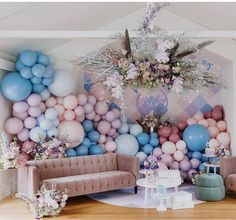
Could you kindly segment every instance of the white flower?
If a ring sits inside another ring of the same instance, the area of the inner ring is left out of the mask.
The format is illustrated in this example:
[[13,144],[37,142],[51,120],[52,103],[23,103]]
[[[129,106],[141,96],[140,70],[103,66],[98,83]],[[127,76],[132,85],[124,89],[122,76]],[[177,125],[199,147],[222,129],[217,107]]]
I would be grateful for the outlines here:
[[136,78],[138,75],[137,69],[135,65],[134,64],[130,64],[129,69],[127,72],[126,80],[127,78],[127,80]]
[[168,53],[164,51],[159,51],[159,49],[155,55],[156,60],[160,63],[167,63],[169,60],[169,54]]
[[171,91],[178,93],[181,93],[183,90],[183,82],[182,78],[179,77],[174,80],[174,84],[172,86]]

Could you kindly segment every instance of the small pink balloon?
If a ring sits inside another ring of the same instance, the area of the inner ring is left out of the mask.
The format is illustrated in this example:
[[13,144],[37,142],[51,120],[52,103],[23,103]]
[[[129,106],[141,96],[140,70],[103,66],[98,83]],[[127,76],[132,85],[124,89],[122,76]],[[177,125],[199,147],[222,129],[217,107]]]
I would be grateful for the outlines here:
[[217,124],[217,123],[214,119],[211,118],[207,119],[207,120],[209,124],[209,126],[216,126]]
[[179,134],[179,130],[178,127],[174,126],[171,127],[171,132],[174,134]]
[[98,122],[94,122],[93,124],[95,129],[97,128]]
[[97,101],[95,96],[91,95],[88,95],[88,102],[92,104],[93,105],[95,105]]
[[114,121],[116,119],[115,115],[113,111],[108,111],[105,116],[106,116],[106,120],[110,122]]
[[114,108],[113,110],[112,108],[112,111],[115,115],[116,118],[119,118],[120,116],[120,111],[118,109]]
[[173,161],[173,158],[168,154],[163,154],[159,157],[161,157],[162,162],[168,166],[171,166]]
[[166,126],[162,128],[161,131],[161,135],[164,137],[168,138],[170,136],[171,132],[171,128],[167,126]]
[[169,141],[173,142],[174,143],[175,143],[180,140],[180,138],[178,134],[176,134],[172,133],[169,137]]
[[194,169],[190,169],[187,173],[187,180],[191,182],[192,182],[192,178],[197,174],[197,171]]
[[189,118],[188,120],[187,118],[187,124],[190,125],[197,124],[197,120],[193,118]]
[[161,136],[162,134],[162,127],[158,129],[158,135]]
[[100,135],[99,143],[102,144],[106,142],[106,135],[102,135],[104,134]]
[[111,122],[112,127],[116,129],[120,128],[121,126],[121,121],[119,119],[115,119],[115,120]]
[[83,106],[84,105],[86,104],[88,100],[86,95],[84,94],[80,94],[77,96],[78,102],[78,104]]
[[201,162],[199,162],[201,161],[195,158],[191,159],[190,162],[191,168],[196,169],[198,168]]
[[181,121],[177,123],[177,127],[181,130],[179,131],[183,131],[187,126],[188,125],[187,122],[183,121]]
[[112,137],[114,139],[120,135],[117,131]]
[[59,104],[55,105],[54,107],[58,112],[59,115],[62,115],[65,111],[65,107],[64,109],[63,105]]
[[109,136],[113,136],[116,132],[116,129],[112,128],[111,128],[107,135]]
[[63,115],[65,120],[70,121],[74,120],[75,118],[75,114],[73,110],[66,110]]
[[64,115],[59,115],[59,117],[58,117],[60,122],[64,121]]
[[211,141],[208,142],[209,147],[212,148],[216,149],[219,145],[219,143],[217,139],[213,138],[209,140]]
[[215,107],[214,105],[213,112],[215,110],[223,112],[224,109],[222,105],[216,105]]
[[106,114],[105,113],[108,111],[108,107],[107,103],[100,101],[96,103],[95,108],[95,112],[100,115]]
[[5,126],[4,127],[6,132],[10,134],[17,134],[21,132],[23,128],[23,122],[18,118],[13,117],[8,119],[7,119],[5,123]]
[[40,102],[39,105],[40,108],[42,113],[44,113],[46,110],[46,106],[44,102]]
[[163,162],[159,161],[158,164],[160,170],[168,170],[168,168]]
[[37,117],[41,115],[42,112],[41,111],[40,107],[36,106],[30,106],[30,108],[28,110],[28,114],[33,117]]
[[95,111],[93,111],[91,112],[87,114],[86,113],[86,118],[89,120],[94,120],[94,119],[96,115]]
[[209,125],[208,121],[205,119],[201,119],[203,120],[198,121],[198,125],[199,124],[207,128]]
[[77,116],[76,119],[77,121],[82,122],[84,121],[85,117],[85,115],[80,115],[82,116]]
[[218,136],[219,131],[217,127],[213,126],[209,126],[208,129],[210,136],[210,137],[215,138],[216,138],[217,134]]
[[22,146],[22,150],[26,153],[28,153],[32,152],[32,151],[35,147],[35,143],[31,141],[28,140],[24,142]]
[[107,88],[103,85],[99,84],[96,84],[92,85],[92,86],[89,91],[89,93],[96,97],[97,101],[109,101],[109,92]]
[[74,111],[76,115],[76,116],[80,116],[85,114],[85,112],[84,107],[80,106],[77,106],[74,110]]
[[202,112],[198,112],[192,117],[198,122],[204,118],[204,114]]
[[24,120],[27,116],[28,118],[28,113],[26,112],[16,113],[18,112],[13,111],[13,116],[22,120]]
[[30,129],[34,128],[36,126],[37,122],[35,118],[33,117],[27,117],[24,121],[24,127]]
[[216,138],[219,142],[221,145],[228,146],[230,143],[230,137],[229,133],[225,132],[222,132],[218,134]]
[[39,105],[40,101],[41,103],[41,99],[40,95],[36,94],[31,94],[27,99],[27,103],[31,106],[35,106]]
[[213,110],[212,114],[212,118],[216,120],[217,121],[222,120],[223,119],[223,115],[221,111],[217,110]]
[[175,170],[179,170],[180,169],[179,162],[175,161],[172,163],[172,164],[171,168]]
[[94,109],[93,105],[90,103],[86,103],[84,106],[85,113],[87,114],[93,111]]
[[56,99],[58,104],[63,104],[63,97],[57,97]]
[[27,111],[29,107],[29,106],[26,102],[22,101],[18,101],[20,102],[15,102],[13,105],[13,110],[17,113],[22,113]]
[[107,142],[112,141],[113,141],[113,138],[109,136],[107,138]]
[[161,149],[162,148],[157,147],[155,149],[154,147],[153,154],[154,156],[159,157],[161,157],[159,156],[163,153]]
[[167,140],[168,139],[162,136],[160,136],[159,139],[160,144],[162,144],[166,142]]
[[29,130],[25,128],[21,131],[21,132],[17,134],[18,141],[19,139],[22,143],[23,142],[29,139]]
[[227,127],[227,123],[224,121],[220,121],[217,123],[217,127],[220,132],[222,132],[226,131]]
[[189,161],[184,159],[184,161],[183,159],[180,163],[180,168],[181,170],[186,172],[190,170],[191,166]]
[[76,96],[72,95],[67,95],[69,96],[65,96],[63,100],[63,105],[65,109],[69,109],[70,110],[75,109],[78,104],[78,100]]
[[106,116],[104,115],[100,115],[102,120],[106,120]]
[[101,120],[101,116],[97,114],[94,118],[94,121],[97,122]]
[[212,118],[212,112],[206,112],[205,111],[204,116],[205,119]]
[[104,134],[104,135],[108,134],[111,128],[111,124],[108,122],[103,120],[99,122],[97,127],[97,131],[98,130],[100,134]]
[[154,155],[150,155],[145,159],[148,161],[157,161],[157,159]]
[[47,107],[54,107],[57,103],[57,102],[56,98],[55,98],[51,96],[51,97],[48,98],[45,103]]

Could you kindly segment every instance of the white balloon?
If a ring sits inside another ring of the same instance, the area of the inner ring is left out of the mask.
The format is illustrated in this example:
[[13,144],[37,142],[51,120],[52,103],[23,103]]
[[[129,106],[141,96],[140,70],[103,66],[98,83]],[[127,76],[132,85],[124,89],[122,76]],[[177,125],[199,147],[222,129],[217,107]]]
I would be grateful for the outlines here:
[[72,73],[69,72],[64,70],[59,70],[55,72],[53,84],[52,82],[51,86],[50,84],[48,88],[51,93],[56,96],[66,96],[68,95],[74,90],[76,83],[75,79]]
[[56,118],[53,122],[53,124],[56,128],[58,126],[60,122],[58,118]]
[[58,111],[54,108],[48,108],[45,112],[45,118],[53,121],[57,118],[58,114]]
[[139,158],[140,165],[143,165],[144,162],[147,157],[147,153],[146,155],[145,153],[141,151],[137,153],[136,156],[137,157]]
[[143,129],[141,125],[137,124],[132,124],[130,127],[130,134],[134,135],[135,136],[136,136],[144,131],[143,130]]
[[53,126],[53,125],[52,121],[51,121],[47,119],[44,119],[40,121],[40,128],[41,128],[46,131],[51,130]]
[[43,129],[39,127],[36,127],[30,130],[30,135],[29,135],[31,140],[37,143],[44,140],[46,137],[46,133]]
[[176,147],[174,143],[169,141],[167,141],[163,143],[162,148],[163,153],[169,154],[173,154],[176,150]]
[[108,141],[105,145],[105,149],[109,152],[113,152],[116,148],[117,145],[116,144],[114,141]]
[[54,127],[50,130],[46,132],[48,133],[47,134],[50,138],[54,137],[57,137],[58,135],[58,129]]
[[40,94],[41,100],[43,101],[47,100],[50,96],[50,93],[48,89],[43,90]]

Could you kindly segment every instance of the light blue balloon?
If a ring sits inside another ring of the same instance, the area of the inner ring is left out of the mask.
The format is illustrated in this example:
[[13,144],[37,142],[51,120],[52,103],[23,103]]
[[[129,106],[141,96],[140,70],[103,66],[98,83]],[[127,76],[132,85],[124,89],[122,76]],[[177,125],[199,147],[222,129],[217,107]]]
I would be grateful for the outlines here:
[[83,142],[80,144],[89,148],[91,144],[91,143],[90,139],[86,138],[84,138]]
[[23,67],[24,69],[25,65],[18,59],[16,62],[16,70],[18,70],[20,72]]
[[73,157],[77,156],[77,155],[76,151],[72,148],[69,148],[68,150],[67,148],[65,152],[67,157]]
[[53,126],[53,122],[51,120],[44,118],[46,119],[41,120],[40,122],[40,126],[43,130],[47,131],[51,130]]
[[34,84],[40,84],[42,81],[42,77],[36,77],[34,75],[32,79],[31,77],[31,82]]
[[192,159],[192,152],[190,151],[187,152],[187,157],[190,159]]
[[38,94],[44,91],[46,88],[44,85],[40,84],[34,84],[33,87],[32,91],[35,93],[39,93]]
[[31,140],[37,143],[41,142],[42,140],[43,142],[46,137],[46,132],[41,128],[37,126],[35,127],[30,130],[30,134],[29,135]]
[[201,171],[205,171],[206,167],[202,164],[199,164],[201,165],[197,168]]
[[58,111],[54,108],[48,108],[45,112],[45,118],[53,121],[57,118],[58,114]]
[[48,137],[53,138],[53,137],[57,137],[58,135],[58,129],[55,127],[53,127],[53,128],[47,131],[47,133]]
[[40,64],[35,64],[32,68],[32,72],[34,76],[39,77],[43,77],[46,71],[46,67],[44,65]]
[[88,147],[84,146],[85,145],[81,145],[77,147],[76,146],[76,150],[77,156],[83,156],[88,155],[88,150],[89,152]]
[[90,131],[88,134],[88,138],[93,142],[98,142],[100,138],[100,134],[96,131]]
[[93,122],[90,120],[84,120],[82,124],[83,127],[85,132],[88,132],[92,130],[93,128]]
[[43,54],[40,54],[38,57],[38,63],[42,64],[46,66],[48,65],[50,61],[48,56]]
[[32,85],[29,80],[26,79],[22,77],[19,73],[15,72],[13,72],[4,76],[1,82],[1,89],[4,96],[8,99],[12,101],[21,101],[26,99],[31,93],[32,89]]
[[204,164],[204,162],[208,162],[209,158],[208,160],[208,157],[204,156],[202,156],[201,160]]
[[21,53],[19,58],[22,63],[23,64],[27,66],[33,66],[37,61],[37,53],[33,51],[29,50],[26,50],[22,52]]
[[24,78],[29,79],[33,77],[33,75],[31,67],[23,67],[20,71],[21,76]]
[[159,145],[159,141],[158,138],[154,137],[151,137],[149,143],[154,147],[158,146]]
[[143,152],[148,155],[152,153],[153,149],[153,146],[149,144],[147,144],[143,146]]
[[52,66],[50,65],[49,64],[46,68],[46,70],[44,76],[46,78],[50,78],[54,76],[54,72],[55,72]]
[[44,77],[42,81],[42,84],[46,86],[48,86],[52,84],[54,80],[54,77],[46,78]]
[[146,155],[145,153],[141,151],[137,153],[136,156],[137,157],[139,158],[140,166],[143,165],[144,162],[147,157],[147,153]]
[[42,116],[41,114],[38,118],[37,116],[37,124],[39,125],[41,120],[45,119],[45,117],[43,113]]
[[129,128],[128,124],[124,123],[122,123],[120,129],[119,127],[118,132],[121,134],[125,134],[129,132]]
[[139,144],[144,145],[149,143],[149,135],[146,133],[143,132],[141,133],[138,135],[137,134],[137,139],[139,143]]
[[95,155],[104,154],[104,152],[103,148],[99,145],[91,145],[89,149],[89,155]]
[[192,151],[201,151],[205,149],[207,143],[210,139],[210,136],[207,128],[203,127],[204,126],[197,124],[193,124],[195,125],[191,125],[186,128],[183,133],[183,139],[186,143],[187,144],[187,148]]
[[202,158],[202,153],[198,151],[194,151],[192,154],[192,158],[195,158],[201,160]]
[[155,132],[152,132],[150,135],[151,138],[157,138],[158,136],[159,135]]
[[134,124],[130,126],[130,134],[134,135],[135,136],[136,136],[144,131],[143,130],[143,129],[141,125],[137,124]]

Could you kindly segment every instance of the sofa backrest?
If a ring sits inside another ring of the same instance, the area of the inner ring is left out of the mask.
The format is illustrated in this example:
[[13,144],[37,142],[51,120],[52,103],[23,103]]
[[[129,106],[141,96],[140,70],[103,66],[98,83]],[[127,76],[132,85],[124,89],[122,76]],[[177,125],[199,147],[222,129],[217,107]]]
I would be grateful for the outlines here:
[[52,159],[33,161],[29,161],[26,165],[31,165],[36,167],[38,168],[39,176],[39,180],[43,180],[51,178],[56,178],[60,177],[77,175],[84,174],[96,173],[98,172],[113,171],[118,169],[117,160],[117,155],[113,153],[108,153],[110,154],[86,156],[74,157],[73,157],[58,159]]

